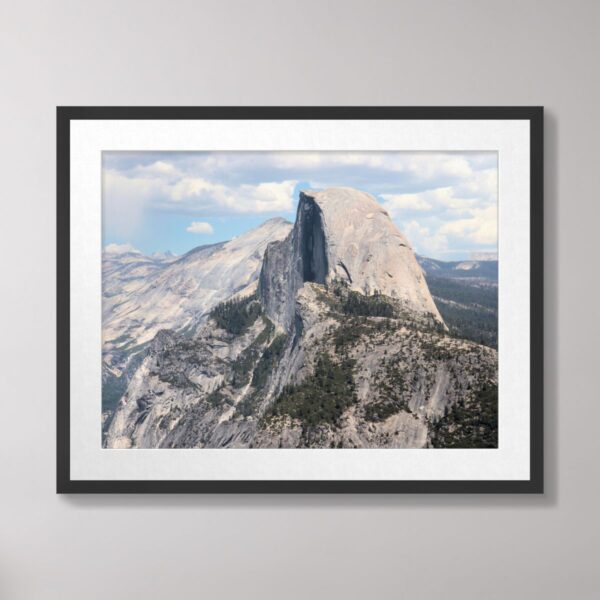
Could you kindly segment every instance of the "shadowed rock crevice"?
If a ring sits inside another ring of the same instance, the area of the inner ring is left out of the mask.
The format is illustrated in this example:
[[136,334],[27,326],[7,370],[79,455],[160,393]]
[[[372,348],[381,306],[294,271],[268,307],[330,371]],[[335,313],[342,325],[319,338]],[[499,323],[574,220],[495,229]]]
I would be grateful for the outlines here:
[[323,227],[321,211],[313,199],[302,194],[301,209],[301,224],[300,233],[301,237],[300,248],[303,272],[303,282],[312,282],[324,284],[328,271],[328,264],[326,250],[326,242]]

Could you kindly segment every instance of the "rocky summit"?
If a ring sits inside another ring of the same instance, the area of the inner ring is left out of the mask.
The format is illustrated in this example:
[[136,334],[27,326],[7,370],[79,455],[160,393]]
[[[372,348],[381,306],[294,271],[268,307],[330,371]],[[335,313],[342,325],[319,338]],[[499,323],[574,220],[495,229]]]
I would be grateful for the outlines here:
[[[115,409],[106,419],[104,445],[110,448],[372,448],[497,447],[497,350],[458,336],[448,329],[439,313],[411,245],[372,196],[349,188],[333,188],[318,192],[301,192],[295,224],[283,234],[259,244],[252,258],[259,261],[258,284],[237,293],[222,275],[222,286],[231,293],[205,313],[193,329],[164,328],[155,333],[132,370]],[[190,271],[192,294],[203,294]],[[185,278],[185,264],[177,267]]]
[[260,293],[267,315],[286,330],[290,328],[294,314],[294,305],[297,292],[307,281],[329,286],[335,282],[345,283],[349,289],[364,295],[379,293],[396,301],[408,311],[429,316],[442,324],[442,319],[431,296],[421,269],[407,239],[396,227],[385,210],[368,194],[348,188],[331,188],[321,192],[301,191],[295,226],[286,240],[268,245],[260,278]]

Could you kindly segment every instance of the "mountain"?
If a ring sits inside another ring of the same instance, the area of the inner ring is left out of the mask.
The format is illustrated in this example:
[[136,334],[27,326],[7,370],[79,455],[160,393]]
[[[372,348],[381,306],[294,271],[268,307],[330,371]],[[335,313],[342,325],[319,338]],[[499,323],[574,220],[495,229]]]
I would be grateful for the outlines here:
[[470,252],[470,260],[475,261],[493,261],[498,262],[498,252],[490,252],[482,251],[480,252]]
[[446,262],[418,256],[417,260],[423,269],[430,290],[441,314],[450,331],[457,337],[472,340],[497,349],[498,327],[498,261],[491,258],[491,253],[485,253],[486,259],[451,262]]
[[[105,351],[130,347],[149,342],[160,329],[180,330],[194,325],[213,306],[232,295],[250,289],[258,277],[265,248],[269,243],[286,237],[292,227],[290,223],[280,218],[274,218],[238,237],[229,241],[196,248],[174,261],[127,254],[116,259],[111,256],[104,257],[108,267],[104,272],[104,279],[112,283],[105,288],[103,308],[103,342]],[[118,259],[123,266],[115,266]]]
[[434,276],[448,278],[467,279],[479,278],[489,280],[494,282],[498,282],[498,261],[489,259],[483,260],[471,260],[447,262],[419,256],[416,257],[418,261],[427,276]]
[[138,252],[105,253],[103,257],[103,410],[110,413],[125,391],[128,380],[139,365],[148,344],[161,329],[191,332],[199,326],[213,307],[230,296],[252,293],[256,286],[266,246],[271,242],[285,238],[293,225],[281,218],[274,218],[230,241],[197,247],[178,259],[172,256],[148,257]]
[[332,188],[321,192],[301,191],[295,227],[288,238],[267,248],[260,280],[260,294],[267,316],[285,330],[289,330],[293,321],[296,295],[305,282],[313,282],[327,286],[336,281],[345,283],[349,289],[365,295],[377,292],[398,301],[406,310],[431,317],[441,323],[442,319],[430,294],[421,269],[407,240],[395,226],[386,212],[369,194],[348,188]]
[[155,252],[151,255],[151,259],[152,258],[159,261],[163,261],[170,262],[175,260],[178,258],[175,254],[170,251],[167,251],[163,252]]
[[136,290],[165,266],[165,262],[154,256],[146,256],[137,251],[114,252],[104,251],[102,257],[103,295],[104,299],[111,298],[127,291],[131,293]]
[[[497,447],[497,352],[492,348],[453,336],[440,315],[409,243],[370,195],[347,188],[334,188],[319,192],[301,192],[294,229],[265,247],[257,290],[235,295],[213,307],[193,333],[162,329],[153,338],[129,382],[108,425],[104,442],[106,448],[215,448],[384,447]],[[220,285],[231,287],[223,277]]]

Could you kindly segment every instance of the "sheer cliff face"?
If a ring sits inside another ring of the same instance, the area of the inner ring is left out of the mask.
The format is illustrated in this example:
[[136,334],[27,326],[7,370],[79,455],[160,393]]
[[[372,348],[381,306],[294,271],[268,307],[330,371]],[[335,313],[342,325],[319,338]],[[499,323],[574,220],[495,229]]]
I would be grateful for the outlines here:
[[324,284],[344,282],[350,289],[366,295],[380,293],[398,301],[404,309],[417,314],[432,316],[439,324],[443,322],[429,291],[424,276],[408,241],[392,222],[388,214],[369,194],[348,188],[330,188],[320,192],[301,191],[296,223],[287,239],[268,245],[260,277],[260,296],[268,316],[286,330],[290,330],[294,323],[295,299],[298,291],[306,281]]
[[324,231],[322,213],[318,204],[311,198],[301,194],[295,226],[286,239],[270,244],[266,250],[259,280],[260,296],[267,316],[285,330],[289,331],[294,323],[296,308],[296,295],[305,282],[326,283],[328,276],[328,262],[326,250],[327,242]]

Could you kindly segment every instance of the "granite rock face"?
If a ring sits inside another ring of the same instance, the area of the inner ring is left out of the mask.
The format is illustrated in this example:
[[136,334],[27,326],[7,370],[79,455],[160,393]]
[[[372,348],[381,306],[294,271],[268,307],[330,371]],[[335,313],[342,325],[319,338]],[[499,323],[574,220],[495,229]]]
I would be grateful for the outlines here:
[[[289,335],[280,330],[262,313],[243,333],[233,334],[219,327],[211,318],[192,339],[169,331],[158,332],[145,359],[133,378],[108,429],[105,445],[110,448],[380,448],[422,448],[431,445],[431,424],[444,417],[447,411],[462,401],[477,411],[477,391],[486,385],[497,383],[497,358],[494,349],[448,336],[443,330],[421,321],[408,321],[404,313],[398,318],[345,315],[339,296],[318,283],[306,283],[297,298],[299,328]],[[313,400],[314,385],[327,386],[329,378],[346,393],[341,410],[329,401],[328,392]],[[279,410],[286,395],[297,405]],[[324,376],[316,374],[324,359],[328,366]],[[339,384],[339,372],[347,379]]]
[[145,256],[138,252],[105,252],[103,258],[103,405],[104,420],[108,423],[116,403],[122,395],[149,344],[158,332],[165,329],[192,332],[202,325],[211,309],[217,304],[230,297],[247,295],[255,292],[265,249],[269,243],[286,237],[292,228],[292,224],[281,218],[274,218],[230,241],[197,247],[179,258],[169,254]]
[[[140,255],[138,261],[147,266],[138,276],[132,277],[130,272],[119,280],[120,286],[109,286],[103,302],[103,341],[105,353],[149,342],[161,328],[178,330],[191,327],[216,304],[255,285],[261,269],[264,251],[269,243],[286,237],[293,226],[282,218],[274,218],[230,241],[198,247],[176,260],[161,261]],[[106,281],[115,281],[114,265],[113,271],[106,274]]]
[[438,312],[411,247],[373,197],[344,187],[318,192],[302,192],[295,224],[285,237],[266,245],[257,288],[214,307],[194,332],[158,331],[123,395],[107,429],[104,445],[111,448],[419,448],[435,446],[492,447],[497,443],[497,403],[493,402],[497,383],[497,355],[494,349],[451,336]]
[[296,221],[293,230],[285,240],[270,244],[267,248],[259,283],[260,295],[268,316],[286,330],[290,330],[293,324],[295,295],[306,281],[327,285],[343,281],[351,290],[367,295],[379,293],[397,300],[408,311],[422,315],[429,315],[439,322],[443,322],[427,286],[422,270],[408,241],[373,197],[368,194],[349,188],[332,188],[319,192],[301,191]]

